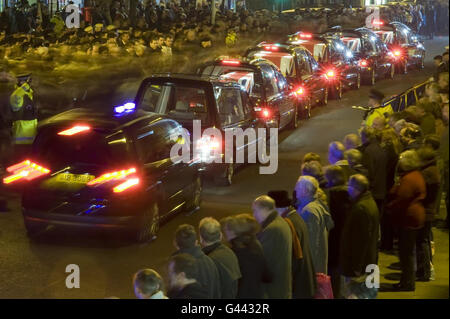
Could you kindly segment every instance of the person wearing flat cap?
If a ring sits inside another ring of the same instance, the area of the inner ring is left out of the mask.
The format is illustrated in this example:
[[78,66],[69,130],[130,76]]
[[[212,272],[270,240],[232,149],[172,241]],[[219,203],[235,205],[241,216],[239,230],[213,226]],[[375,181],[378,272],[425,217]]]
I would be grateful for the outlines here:
[[292,201],[289,197],[287,191],[281,190],[277,190],[273,191],[269,191],[267,195],[275,201],[276,210],[281,217],[283,217],[290,227],[292,234],[292,250],[293,254],[292,259],[292,299],[309,299],[314,297],[316,291],[317,285],[310,249],[308,229],[305,223],[292,205]]

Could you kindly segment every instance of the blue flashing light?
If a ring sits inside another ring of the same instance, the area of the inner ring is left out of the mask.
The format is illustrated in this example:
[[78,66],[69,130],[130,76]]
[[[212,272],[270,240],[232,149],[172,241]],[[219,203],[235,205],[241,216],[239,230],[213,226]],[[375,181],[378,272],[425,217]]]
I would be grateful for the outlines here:
[[123,105],[115,107],[114,110],[116,114],[120,114],[129,113],[134,111],[136,107],[135,103],[131,102],[128,102]]

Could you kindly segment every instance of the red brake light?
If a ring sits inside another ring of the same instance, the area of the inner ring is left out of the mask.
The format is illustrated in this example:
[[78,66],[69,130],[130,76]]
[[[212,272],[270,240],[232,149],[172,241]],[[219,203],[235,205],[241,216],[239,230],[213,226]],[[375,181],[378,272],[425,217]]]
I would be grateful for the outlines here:
[[265,48],[264,49],[267,51],[278,51],[279,47],[274,45],[267,45],[263,47]]
[[304,87],[298,87],[298,88],[294,90],[294,94],[298,97],[300,97],[304,95],[305,94],[305,90]]
[[384,21],[380,20],[374,20],[372,23],[373,25],[380,26],[384,25]]
[[135,168],[129,168],[131,169],[118,171],[103,174],[97,178],[94,179],[87,183],[87,185],[91,186],[111,181],[117,181],[122,180],[126,177],[137,172]]
[[227,65],[239,65],[242,63],[238,60],[222,60],[222,64]]
[[76,125],[69,129],[59,132],[58,135],[67,136],[71,136],[82,132],[89,131],[91,128],[88,126]]
[[335,73],[334,70],[329,70],[326,74],[326,75],[328,78],[332,78],[335,77]]
[[128,179],[124,182],[113,188],[113,192],[115,193],[119,193],[124,191],[130,188],[139,184],[139,178],[131,178],[129,179]]
[[400,57],[402,54],[400,50],[394,50],[393,53],[395,57]]
[[364,67],[368,66],[368,61],[366,60],[360,60],[359,62],[360,66]]
[[3,181],[4,184],[9,184],[19,180],[25,180],[29,181],[47,174],[50,173],[50,170],[35,163],[28,160],[22,162],[14,165],[7,168],[7,172],[12,173],[12,174],[4,178]]
[[263,109],[262,112],[263,117],[268,118],[270,117],[270,111],[267,109]]
[[310,39],[312,38],[312,34],[308,33],[301,33],[299,36],[300,38],[305,39]]

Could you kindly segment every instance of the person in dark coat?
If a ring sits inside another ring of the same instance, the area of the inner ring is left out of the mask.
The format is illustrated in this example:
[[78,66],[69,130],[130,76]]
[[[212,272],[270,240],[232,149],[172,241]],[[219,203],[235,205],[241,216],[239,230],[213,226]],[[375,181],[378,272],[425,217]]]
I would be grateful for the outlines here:
[[259,230],[260,226],[252,216],[248,214],[239,214],[241,215],[231,216],[221,220],[221,224],[224,235],[229,243],[238,260],[241,273],[241,277],[238,282],[238,286],[237,299],[262,299],[266,297],[263,283],[270,283],[272,280],[272,276],[260,242],[257,239],[256,234]]
[[[350,209],[350,200],[347,189],[345,173],[341,166],[333,165],[327,168],[325,172],[325,177],[327,181],[327,187],[325,191],[327,195],[329,211],[333,221],[334,221],[334,228],[330,229],[328,240],[328,271],[331,277],[334,298],[338,299],[341,298],[341,275],[339,269],[340,243],[345,222],[346,217]],[[357,150],[351,150],[357,152]]]
[[171,257],[168,266],[169,286],[168,299],[206,299],[210,298],[210,293],[206,287],[198,282],[198,263],[196,259],[190,255],[181,253]]
[[275,209],[275,203],[273,199],[268,196],[264,195],[255,199],[252,205],[253,215],[262,228],[261,232],[257,236],[262,246],[269,265],[269,268],[273,276],[272,282],[264,285],[268,299],[288,299],[292,298],[292,235],[291,230],[287,222],[280,217]]
[[211,258],[204,254],[199,245],[198,246],[197,235],[195,229],[192,225],[184,224],[178,227],[175,234],[174,244],[177,250],[174,254],[175,255],[184,253],[190,255],[195,258],[196,262],[197,274],[196,278],[200,285],[201,285],[208,290],[208,298],[213,299],[221,299],[221,290],[219,273],[215,264]]
[[220,279],[221,295],[221,299],[235,299],[238,291],[238,282],[241,276],[238,259],[232,250],[221,242],[222,238],[221,228],[220,224],[216,219],[208,217],[201,220],[199,226],[200,242],[203,252],[213,260],[218,270]]
[[370,190],[377,204],[379,211],[381,217],[385,204],[385,199],[387,195],[386,183],[387,177],[387,166],[388,166],[386,153],[381,145],[381,135],[377,133],[377,131],[369,127],[365,127],[361,132],[362,145],[360,150],[363,155],[362,162],[364,166],[368,169]]
[[426,184],[422,174],[419,169],[421,165],[419,156],[415,150],[409,150],[404,152],[400,155],[398,169],[399,181],[390,191],[391,200],[387,206],[391,215],[391,219],[395,225],[399,227],[399,250],[400,264],[402,272],[400,283],[394,285],[393,289],[397,291],[415,291],[414,253],[418,232],[424,227],[425,219],[425,209],[423,203],[426,196]]
[[375,298],[377,293],[375,288],[370,288],[365,285],[365,280],[359,279],[365,277],[368,265],[378,265],[378,251],[377,244],[379,232],[379,213],[378,208],[369,190],[369,183],[367,178],[361,174],[357,174],[350,177],[348,185],[348,193],[352,202],[351,209],[346,218],[341,239],[341,250],[340,261],[342,274],[345,278],[345,286],[344,293],[345,297],[350,298],[354,295],[360,298]]
[[417,272],[416,277],[421,281],[429,281],[431,277],[432,253],[431,254],[432,225],[436,208],[440,203],[438,202],[441,183],[441,178],[439,169],[437,165],[437,154],[431,147],[423,147],[417,151],[422,164],[421,171],[426,183],[426,196],[423,202],[425,209],[425,223],[423,228],[418,233],[416,244],[417,266]]
[[293,241],[292,270],[293,281],[292,285],[293,289],[292,295],[293,299],[308,299],[313,298],[316,292],[317,286],[315,271],[313,265],[309,242],[309,236],[306,224],[303,220],[297,213],[295,209],[292,205],[292,200],[289,199],[287,191],[270,191],[267,195],[275,200],[276,208],[279,215],[287,221],[291,228]]
[[367,177],[368,177],[368,171],[366,167],[362,164],[362,154],[359,150],[355,149],[349,149],[351,150],[347,150],[344,154],[349,164],[350,168],[350,175],[361,174]]

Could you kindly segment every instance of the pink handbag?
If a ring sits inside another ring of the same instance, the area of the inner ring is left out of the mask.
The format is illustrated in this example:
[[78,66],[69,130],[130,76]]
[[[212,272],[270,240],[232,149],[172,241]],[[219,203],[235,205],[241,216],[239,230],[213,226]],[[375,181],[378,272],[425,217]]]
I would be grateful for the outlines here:
[[332,287],[331,282],[331,277],[325,274],[321,273],[316,273],[317,286],[317,290],[314,299],[334,299]]

